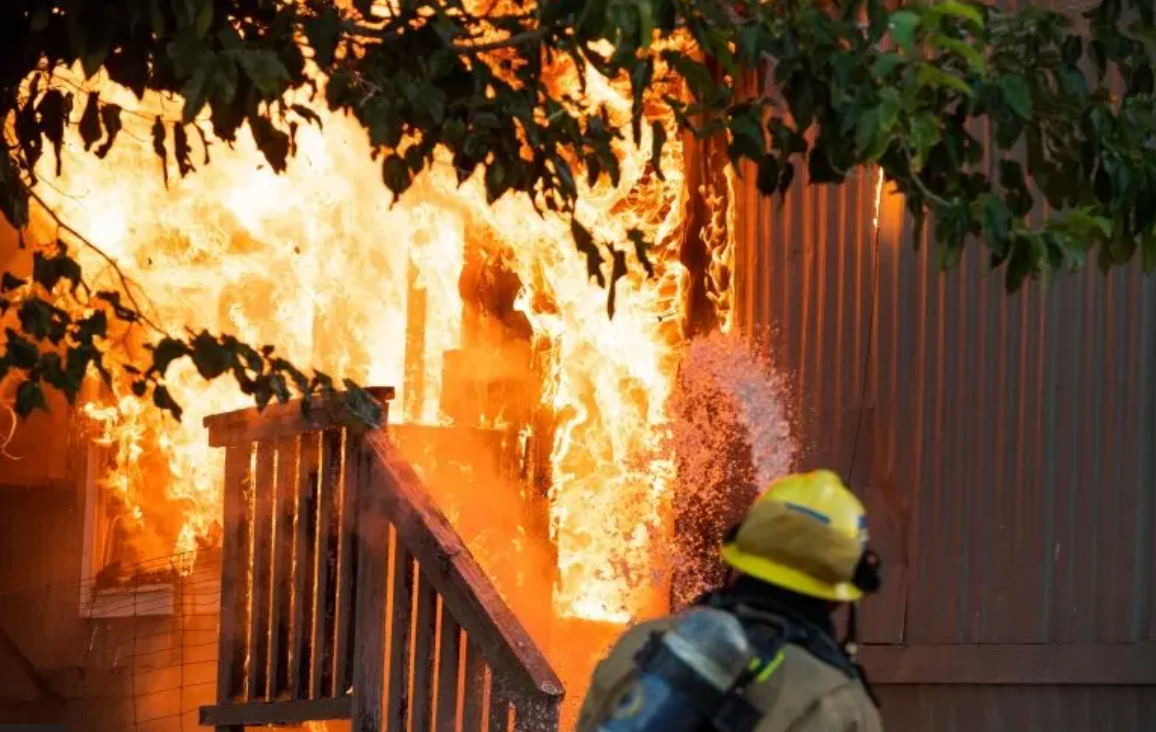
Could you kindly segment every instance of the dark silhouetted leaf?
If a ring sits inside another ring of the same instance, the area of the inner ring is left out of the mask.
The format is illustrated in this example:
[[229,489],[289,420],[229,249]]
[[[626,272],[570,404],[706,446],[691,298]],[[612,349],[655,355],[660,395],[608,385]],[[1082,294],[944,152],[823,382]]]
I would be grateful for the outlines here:
[[594,242],[592,234],[575,219],[571,218],[571,229],[572,237],[579,251],[586,256],[588,277],[596,280],[600,287],[605,287],[605,278],[601,268],[603,260],[599,249]]
[[194,170],[190,155],[190,149],[186,130],[184,125],[174,125],[174,157],[178,166],[178,170],[181,177],[185,177]]
[[36,345],[24,338],[11,328],[6,328],[5,332],[7,341],[6,361],[11,367],[28,370],[35,366],[39,358],[39,350]]
[[93,92],[88,97],[87,103],[79,125],[79,130],[86,151],[90,150],[101,137],[102,131],[100,120],[100,104],[98,92]]
[[153,151],[160,159],[163,178],[166,189],[169,183],[167,153],[165,141],[166,139],[166,128],[161,117],[157,116],[151,130],[152,138]]
[[156,344],[153,350],[153,364],[150,370],[158,373],[161,377],[165,375],[170,364],[174,361],[190,354],[188,346],[182,341],[166,337]]
[[48,411],[47,401],[41,385],[38,381],[27,380],[21,383],[17,388],[15,404],[15,410],[18,416],[24,419],[37,409]]
[[159,409],[171,413],[176,420],[180,422],[183,410],[173,398],[167,388],[163,385],[158,384],[154,386],[153,395],[153,402]]
[[62,150],[64,131],[71,108],[72,100],[71,95],[66,95],[56,89],[49,89],[42,97],[36,108],[36,113],[39,118],[39,128],[41,132],[53,145],[56,161],[56,176],[60,176],[62,172]]
[[114,104],[104,104],[101,109],[101,118],[107,134],[105,142],[97,149],[95,154],[102,159],[107,156],[116,140],[122,127],[121,116],[121,108]]
[[0,293],[8,292],[15,289],[22,287],[28,282],[13,275],[9,272],[5,271],[0,276]]
[[403,158],[396,154],[389,154],[383,162],[383,181],[395,197],[399,197],[407,191],[412,183],[410,171]]
[[609,318],[613,319],[616,307],[616,286],[619,280],[627,275],[626,254],[622,251],[615,248],[612,252],[612,270],[608,290],[607,310]]

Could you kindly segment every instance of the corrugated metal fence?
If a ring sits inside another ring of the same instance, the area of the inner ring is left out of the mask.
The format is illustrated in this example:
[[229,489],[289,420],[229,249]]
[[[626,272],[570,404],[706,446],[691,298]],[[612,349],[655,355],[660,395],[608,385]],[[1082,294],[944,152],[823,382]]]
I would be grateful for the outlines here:
[[739,324],[790,378],[795,423],[802,440],[801,467],[832,466],[847,475],[858,443],[852,479],[871,511],[873,538],[888,565],[886,592],[866,606],[867,663],[883,690],[889,729],[1003,732],[1149,731],[1156,728],[1156,381],[1156,279],[1131,268],[1104,275],[1095,268],[1005,295],[1002,270],[991,272],[982,242],[974,242],[957,271],[939,273],[933,241],[925,237],[916,250],[901,201],[884,195],[877,254],[873,232],[876,174],[866,171],[840,188],[796,186],[784,202],[759,197],[751,170],[738,181],[736,284]]

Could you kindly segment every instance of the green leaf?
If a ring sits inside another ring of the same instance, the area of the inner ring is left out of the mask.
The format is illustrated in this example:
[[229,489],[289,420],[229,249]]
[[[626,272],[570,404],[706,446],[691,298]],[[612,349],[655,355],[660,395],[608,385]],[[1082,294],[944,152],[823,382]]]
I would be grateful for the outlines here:
[[916,55],[915,43],[921,20],[919,15],[909,10],[900,10],[891,14],[888,24],[891,36],[897,45],[904,50],[907,54],[912,56]]
[[985,25],[984,17],[978,9],[972,5],[958,0],[941,0],[930,7],[929,20],[934,17],[937,22],[940,17],[947,16],[970,23],[982,30]]
[[580,223],[575,218],[571,218],[571,229],[572,237],[579,252],[586,256],[588,277],[596,280],[600,287],[605,287],[605,279],[601,267],[603,260],[600,250],[595,244],[592,234]]
[[48,405],[41,384],[37,381],[29,380],[21,383],[17,389],[15,409],[18,416],[26,419],[36,408],[48,412]]
[[1018,74],[1010,74],[999,77],[999,86],[1005,101],[1017,115],[1026,120],[1031,119],[1033,108],[1031,91],[1025,78]]
[[1010,232],[1011,222],[1010,216],[1004,201],[996,195],[990,194],[985,194],[980,197],[981,217],[983,231],[992,244],[1001,247],[1007,240]]
[[213,22],[214,0],[200,0],[196,20],[196,30],[198,37],[203,38],[210,29]]
[[765,141],[763,129],[759,119],[753,114],[744,113],[735,116],[730,120],[729,130],[732,136],[732,153],[732,157],[741,156],[751,160],[759,160],[763,155],[765,148]]
[[970,67],[975,71],[982,73],[986,68],[986,61],[983,55],[979,50],[969,43],[940,34],[935,37],[935,45],[951,52],[966,60]]
[[881,133],[880,114],[878,109],[871,109],[861,116],[855,129],[855,141],[856,153],[861,156],[865,156],[870,149],[875,146],[875,142]]
[[266,98],[278,97],[290,79],[287,71],[275,52],[264,50],[244,50],[236,54],[237,61],[258,91]]
[[926,163],[927,157],[930,152],[941,140],[940,119],[928,111],[922,111],[912,118],[910,136],[915,155],[912,163],[915,171],[921,171]]
[[878,56],[872,64],[871,75],[877,79],[884,79],[888,76],[898,67],[906,63],[906,60],[901,56],[891,52],[887,52]]
[[916,84],[920,86],[938,88],[949,87],[969,96],[974,94],[972,88],[963,80],[928,63],[920,63],[916,78]]
[[1150,228],[1142,237],[1140,243],[1142,267],[1145,274],[1150,274],[1156,270],[1156,228]]

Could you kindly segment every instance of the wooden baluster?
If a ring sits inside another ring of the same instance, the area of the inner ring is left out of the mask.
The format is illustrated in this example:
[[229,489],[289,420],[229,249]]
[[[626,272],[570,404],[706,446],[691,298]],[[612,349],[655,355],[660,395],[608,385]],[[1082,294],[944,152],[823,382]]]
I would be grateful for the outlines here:
[[[250,474],[251,455],[249,444],[227,447],[225,467],[224,514],[224,529],[222,559],[217,696],[218,703],[226,703],[239,698],[243,685],[243,666],[245,658],[246,623],[247,611],[242,590],[248,582],[248,510],[245,500]],[[233,729],[229,727],[220,727],[219,732]]]
[[426,575],[419,566],[417,581],[417,610],[414,641],[413,715],[412,732],[430,732],[432,726],[434,667],[434,654],[436,627],[436,592]]
[[334,696],[346,694],[352,684],[354,648],[356,637],[353,619],[355,613],[357,586],[353,579],[357,576],[358,546],[356,535],[358,527],[357,517],[358,503],[360,450],[361,438],[352,430],[345,430],[345,436],[339,531],[335,645],[334,656]]
[[264,700],[267,694],[270,593],[270,574],[275,472],[275,446],[267,442],[259,442],[257,449],[257,460],[253,496],[254,515],[253,524],[251,582],[249,592],[249,616],[248,641],[249,649],[247,690],[249,700]]
[[485,688],[485,664],[473,640],[467,636],[466,651],[465,675],[463,697],[463,717],[462,732],[482,732],[482,716]]
[[289,437],[279,441],[277,448],[277,470],[272,569],[273,591],[270,614],[272,622],[269,653],[270,661],[269,698],[281,698],[289,689],[289,634],[291,625],[290,603],[293,580],[292,570],[294,533],[294,502],[297,489],[297,474],[299,438]]
[[298,473],[293,590],[292,605],[292,632],[290,670],[290,698],[295,699],[309,698],[311,689],[310,677],[312,665],[312,636],[315,596],[314,586],[316,557],[317,515],[319,475],[319,433],[306,433],[301,436],[300,457]]
[[488,732],[509,732],[510,710],[510,697],[509,682],[501,674],[491,671],[491,686],[489,702],[489,711]]
[[443,601],[441,605],[441,621],[437,687],[437,703],[436,722],[437,732],[455,732],[456,726],[458,704],[459,662],[462,632],[459,625],[449,612]]
[[[357,506],[357,586],[355,627],[356,645],[353,653],[354,669],[354,691],[351,732],[380,732],[382,720],[382,704],[385,676],[385,614],[389,557],[389,529],[386,517],[378,512],[369,489],[359,491]],[[360,486],[372,486],[373,469],[370,460],[359,460]]]
[[335,513],[341,456],[341,435],[339,430],[330,430],[322,433],[321,476],[319,499],[315,585],[316,603],[312,655],[311,693],[316,699],[332,694],[333,645],[336,602],[337,520]]
[[409,654],[411,637],[412,591],[414,576],[414,559],[398,536],[394,546],[393,561],[393,587],[389,673],[389,691],[387,703],[386,724],[388,730],[402,732],[407,730],[409,686]]

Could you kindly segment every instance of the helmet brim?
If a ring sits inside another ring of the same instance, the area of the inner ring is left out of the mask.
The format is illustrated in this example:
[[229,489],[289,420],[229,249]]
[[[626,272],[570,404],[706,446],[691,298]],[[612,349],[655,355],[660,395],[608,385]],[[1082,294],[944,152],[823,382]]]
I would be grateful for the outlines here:
[[725,544],[722,548],[722,557],[727,564],[738,571],[767,583],[808,596],[835,602],[855,602],[862,598],[864,592],[849,582],[831,584],[818,579],[796,569],[765,558],[742,551],[734,544]]

